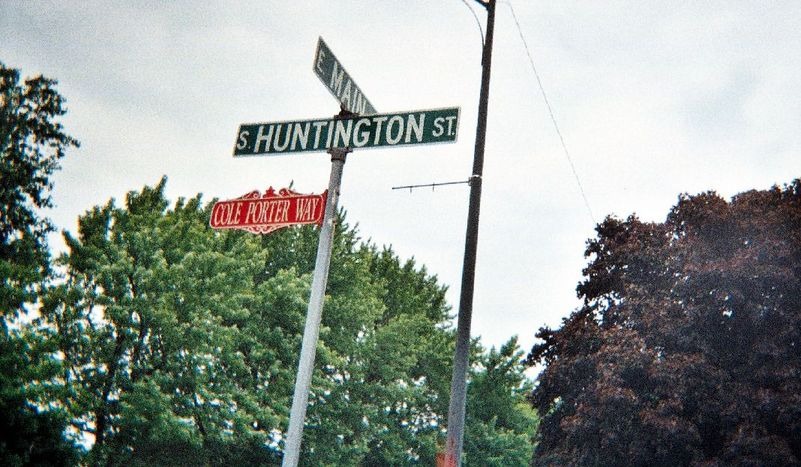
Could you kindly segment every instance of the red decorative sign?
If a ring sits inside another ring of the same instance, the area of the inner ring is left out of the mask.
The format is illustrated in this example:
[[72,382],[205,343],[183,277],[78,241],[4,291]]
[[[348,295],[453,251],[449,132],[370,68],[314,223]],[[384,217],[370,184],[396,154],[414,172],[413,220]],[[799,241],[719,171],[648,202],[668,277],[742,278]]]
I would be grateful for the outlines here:
[[236,199],[216,202],[213,208],[210,220],[210,226],[215,229],[238,229],[257,234],[266,234],[278,229],[292,225],[311,224],[321,225],[323,220],[327,195],[327,191],[318,195],[303,195],[286,188],[281,188],[277,194],[271,186],[262,196],[258,191],[253,191]]

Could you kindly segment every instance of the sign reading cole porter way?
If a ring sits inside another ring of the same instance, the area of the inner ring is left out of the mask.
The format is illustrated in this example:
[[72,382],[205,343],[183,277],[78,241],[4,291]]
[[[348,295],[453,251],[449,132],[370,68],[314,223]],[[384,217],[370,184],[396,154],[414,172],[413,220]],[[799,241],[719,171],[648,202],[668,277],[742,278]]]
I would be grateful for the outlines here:
[[322,224],[327,196],[327,191],[321,194],[303,195],[286,188],[280,189],[277,195],[271,186],[262,196],[258,191],[253,191],[236,199],[216,202],[213,208],[210,219],[210,226],[215,229],[239,229],[258,234],[265,234],[284,227],[303,224]]
[[326,151],[332,148],[366,148],[449,142],[456,141],[458,131],[459,107],[348,117],[346,118],[246,124],[240,125],[233,156],[267,155],[300,152]]

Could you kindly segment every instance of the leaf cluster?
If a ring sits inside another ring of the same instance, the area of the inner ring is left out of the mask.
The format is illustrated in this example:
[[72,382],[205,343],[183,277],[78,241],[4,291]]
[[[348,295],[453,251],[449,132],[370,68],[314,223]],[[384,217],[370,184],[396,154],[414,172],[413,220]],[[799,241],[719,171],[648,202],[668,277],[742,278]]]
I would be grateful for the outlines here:
[[597,227],[598,237],[588,242],[586,254],[592,260],[584,271],[586,279],[576,288],[585,305],[566,318],[557,330],[542,328],[537,336],[543,341],[529,354],[529,363],[546,365],[530,398],[542,416],[534,464],[620,465],[798,465],[801,461],[801,352],[797,351],[801,341],[801,180],[782,188],[742,193],[728,202],[711,192],[693,196],[682,195],[664,223],[645,223],[633,216],[624,221],[609,217]]
[[[274,465],[280,462],[319,234],[311,227],[290,228],[261,237],[235,231],[215,232],[207,227],[212,203],[204,204],[200,195],[171,204],[164,196],[166,179],[86,211],[78,220],[77,232],[63,232],[67,251],[53,261],[45,241],[54,226],[38,212],[51,206],[52,176],[68,149],[79,143],[65,133],[57,119],[65,114],[64,100],[55,90],[55,81],[40,76],[20,82],[18,71],[0,64],[0,141],[2,186],[0,190],[0,429],[0,465],[99,465]],[[413,260],[401,261],[392,250],[364,242],[339,212],[301,462],[305,465],[432,465],[444,439],[454,337],[444,286]],[[511,465],[529,457],[535,416],[521,401],[530,389],[515,340],[486,354],[476,340],[472,347],[474,365],[468,401],[470,408],[465,458],[468,465]]]
[[78,147],[78,142],[66,134],[58,120],[65,113],[64,100],[55,88],[56,82],[41,76],[21,80],[19,70],[11,68],[0,62],[0,434],[0,465],[69,465],[77,460],[78,451],[72,442],[64,438],[65,420],[63,412],[57,407],[40,406],[31,402],[33,395],[27,386],[29,380],[47,380],[53,375],[54,365],[36,349],[41,340],[20,332],[19,320],[28,318],[28,312],[38,300],[41,284],[48,279],[50,271],[50,255],[47,246],[47,236],[53,229],[49,220],[41,216],[40,209],[52,206],[50,177],[59,167],[59,161],[70,147]]
[[[42,403],[57,401],[68,414],[73,429],[92,444],[86,461],[91,464],[145,463],[258,465],[276,463],[281,458],[310,285],[318,232],[310,227],[294,227],[261,237],[235,231],[214,232],[207,225],[212,203],[203,205],[199,196],[170,206],[164,196],[165,178],[155,186],[129,193],[122,207],[112,200],[87,212],[79,219],[77,235],[64,233],[68,250],[56,263],[63,276],[44,293],[41,314],[29,332],[42,338],[42,353],[51,355],[60,373],[49,381],[34,381]],[[312,465],[401,465],[433,463],[444,435],[454,337],[444,287],[411,259],[402,263],[392,250],[363,242],[339,213],[304,435],[302,463]],[[477,455],[502,446],[515,456],[530,457],[533,414],[519,405],[528,391],[521,356],[515,341],[485,356],[475,344],[476,380],[472,387],[477,415],[473,424],[476,441],[468,448]]]
[[49,258],[45,238],[53,229],[48,219],[40,217],[38,210],[52,206],[50,177],[59,167],[59,161],[70,147],[77,147],[79,142],[64,132],[58,118],[66,114],[64,98],[55,90],[56,81],[39,76],[21,81],[19,70],[7,67],[0,61],[0,178],[2,185],[0,189],[0,276],[4,279],[0,285],[0,317],[15,317],[25,304],[36,300],[34,286],[46,276]]

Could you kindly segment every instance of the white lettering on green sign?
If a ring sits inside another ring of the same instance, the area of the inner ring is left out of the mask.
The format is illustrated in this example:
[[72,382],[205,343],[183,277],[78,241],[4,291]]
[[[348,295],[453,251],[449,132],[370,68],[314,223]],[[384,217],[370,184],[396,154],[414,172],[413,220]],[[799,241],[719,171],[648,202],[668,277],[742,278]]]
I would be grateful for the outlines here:
[[319,38],[313,69],[315,73],[344,108],[353,113],[361,115],[371,115],[376,113],[375,109],[328,47],[323,40]]
[[325,151],[331,148],[364,148],[448,142],[455,142],[458,131],[459,108],[442,109],[351,117],[342,119],[312,120],[292,122],[284,122],[245,124],[240,126],[234,151],[235,156],[317,151]]

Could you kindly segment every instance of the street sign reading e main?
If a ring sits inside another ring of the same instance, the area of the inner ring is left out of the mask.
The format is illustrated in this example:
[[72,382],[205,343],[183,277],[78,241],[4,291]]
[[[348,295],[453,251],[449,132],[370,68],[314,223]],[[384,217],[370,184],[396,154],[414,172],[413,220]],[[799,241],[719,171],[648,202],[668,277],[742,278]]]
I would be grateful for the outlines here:
[[345,109],[353,113],[361,115],[369,115],[376,114],[376,110],[353,80],[325,43],[320,36],[318,43],[314,61],[313,69],[315,73]]
[[457,138],[460,108],[449,108],[348,117],[347,118],[247,124],[240,125],[233,156],[277,155],[282,153],[326,151],[332,148],[362,148],[455,142]]

